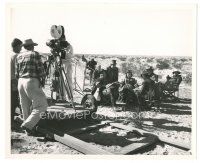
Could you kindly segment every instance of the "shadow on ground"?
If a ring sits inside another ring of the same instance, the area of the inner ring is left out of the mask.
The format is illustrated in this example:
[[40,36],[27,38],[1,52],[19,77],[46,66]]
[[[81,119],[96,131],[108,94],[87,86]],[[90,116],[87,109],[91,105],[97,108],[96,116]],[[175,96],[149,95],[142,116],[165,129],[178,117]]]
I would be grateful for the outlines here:
[[[143,118],[143,122],[147,121],[151,121],[153,125],[151,126],[158,128],[167,130],[178,131],[178,132],[182,131],[187,132],[191,132],[191,128],[186,127],[182,126],[178,126],[176,125],[180,123],[173,121],[169,120],[171,121],[164,119],[159,119],[147,118]],[[171,124],[171,126],[170,126],[166,124]]]

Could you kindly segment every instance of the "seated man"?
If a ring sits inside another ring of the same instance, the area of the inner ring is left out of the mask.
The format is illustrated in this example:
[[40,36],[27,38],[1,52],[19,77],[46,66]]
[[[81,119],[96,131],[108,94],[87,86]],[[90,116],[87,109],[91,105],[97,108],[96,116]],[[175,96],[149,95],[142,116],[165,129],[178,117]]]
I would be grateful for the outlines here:
[[119,88],[115,85],[119,84],[117,83],[108,84],[106,77],[106,75],[105,71],[102,71],[99,78],[95,80],[92,90],[92,94],[100,104],[105,104],[103,105],[110,104],[111,102],[112,106],[115,106],[116,99],[115,101],[116,98],[117,100],[116,95],[118,94],[118,90],[117,93],[115,88],[117,87],[117,89]]
[[[159,98],[159,94],[158,94],[155,86],[155,82],[151,79],[147,71],[145,71],[141,74],[141,78],[142,77],[144,81],[143,81],[141,90],[137,93],[139,98],[139,103],[142,109],[146,110],[149,106],[150,103],[150,106],[151,104],[154,100],[158,100]],[[149,103],[149,104],[146,102],[148,101]]]
[[137,81],[136,79],[131,76],[133,76],[131,70],[128,70],[126,74],[126,76],[122,83],[121,83],[119,91],[120,93],[120,97],[119,99],[123,102],[127,104],[127,105],[137,103],[137,98],[134,91],[135,88],[138,87]]
[[168,74],[167,79],[167,80],[164,85],[164,89],[168,91],[177,91],[179,86],[182,81],[182,78],[179,71],[175,71],[174,70],[173,75],[171,78]]
[[94,71],[92,75],[92,86],[94,84],[96,80],[100,77],[100,73],[104,70],[102,68],[101,70],[101,65],[97,66],[97,67]]
[[103,70],[100,74],[99,78],[97,78],[94,82],[92,89],[92,95],[94,95],[94,97],[95,97],[97,101],[101,101],[103,98],[103,94],[102,92],[106,87],[107,82],[106,79],[104,71]]
[[173,76],[171,80],[175,83],[174,84],[180,85],[180,84],[182,81],[182,76],[180,75],[180,71],[174,71],[173,74]]
[[158,75],[154,73],[154,70],[152,66],[150,68],[146,69],[147,72],[150,77],[150,79],[157,83],[158,81]]

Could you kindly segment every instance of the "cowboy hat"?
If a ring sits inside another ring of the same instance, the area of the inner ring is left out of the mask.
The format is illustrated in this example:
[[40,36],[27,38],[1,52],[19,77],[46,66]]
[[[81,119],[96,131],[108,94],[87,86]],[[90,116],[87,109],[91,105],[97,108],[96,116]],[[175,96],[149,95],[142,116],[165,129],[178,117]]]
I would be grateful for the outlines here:
[[33,42],[33,40],[32,39],[28,39],[24,41],[23,46],[28,46],[32,45],[33,46],[37,46],[38,44]]
[[180,74],[182,72],[178,71],[174,71],[171,73],[176,74]]
[[153,71],[154,70],[152,66],[151,66],[145,70],[150,71],[148,70]]

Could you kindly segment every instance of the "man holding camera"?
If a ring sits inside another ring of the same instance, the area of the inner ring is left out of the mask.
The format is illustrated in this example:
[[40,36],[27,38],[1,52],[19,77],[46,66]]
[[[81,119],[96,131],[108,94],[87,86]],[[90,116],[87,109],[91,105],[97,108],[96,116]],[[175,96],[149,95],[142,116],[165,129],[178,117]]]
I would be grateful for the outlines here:
[[34,134],[35,132],[35,126],[37,125],[41,118],[41,113],[45,112],[47,108],[48,104],[47,103],[46,97],[42,89],[44,85],[45,79],[45,72],[43,64],[41,60],[41,57],[38,52],[34,51],[34,46],[35,46],[39,45],[35,43],[30,39],[26,39],[23,45],[26,50],[26,51],[18,55],[16,59],[16,76],[19,80],[18,81],[18,88],[20,99],[20,101],[23,113],[24,121],[21,127],[26,130],[28,134]]

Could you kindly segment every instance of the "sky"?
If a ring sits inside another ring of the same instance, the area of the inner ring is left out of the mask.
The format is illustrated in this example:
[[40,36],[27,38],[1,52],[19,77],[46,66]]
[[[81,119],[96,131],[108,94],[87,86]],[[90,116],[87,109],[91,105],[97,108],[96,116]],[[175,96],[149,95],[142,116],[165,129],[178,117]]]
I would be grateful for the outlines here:
[[49,52],[49,49],[46,45],[46,41],[52,38],[50,34],[50,29],[52,25],[63,25],[65,28],[65,33],[67,41],[69,41],[73,47],[75,54],[89,54],[134,55],[170,56],[191,56],[195,53],[196,47],[196,14],[194,5],[156,5],[116,4],[64,4],[62,5],[35,5],[13,6],[8,12],[9,27],[9,41],[16,37],[22,40],[31,38],[39,44],[36,49],[41,52]]

